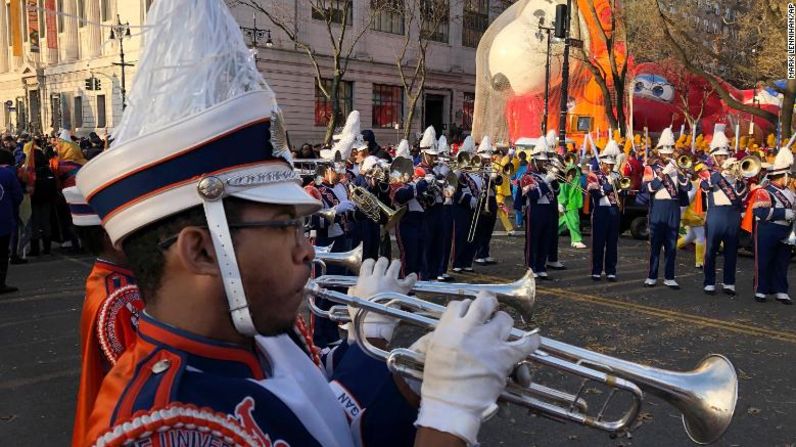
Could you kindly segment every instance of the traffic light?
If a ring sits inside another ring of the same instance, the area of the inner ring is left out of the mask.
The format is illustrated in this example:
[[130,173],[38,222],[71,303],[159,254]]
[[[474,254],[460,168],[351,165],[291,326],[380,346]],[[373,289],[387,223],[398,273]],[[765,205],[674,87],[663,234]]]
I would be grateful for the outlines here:
[[93,78],[87,78],[85,81],[85,88],[90,91],[93,90]]
[[95,77],[94,79],[93,77],[94,83],[94,90],[101,90],[101,81],[100,79]]
[[568,9],[566,4],[560,4],[556,6],[556,11],[554,31],[554,36],[557,38],[562,39],[567,37],[567,33],[569,26],[569,20]]

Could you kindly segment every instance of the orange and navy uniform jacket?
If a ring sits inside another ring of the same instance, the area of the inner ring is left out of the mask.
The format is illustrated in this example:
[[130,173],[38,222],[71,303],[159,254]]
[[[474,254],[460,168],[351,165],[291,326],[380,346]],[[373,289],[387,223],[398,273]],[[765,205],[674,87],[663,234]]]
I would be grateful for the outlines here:
[[86,295],[81,315],[80,332],[82,363],[81,374],[73,432],[73,446],[84,445],[83,435],[87,428],[88,420],[103,379],[124,352],[134,344],[136,338],[135,331],[139,313],[143,305],[133,274],[130,270],[104,260],[97,259],[86,281]]
[[[310,433],[314,422],[291,410],[298,400],[313,405],[312,396],[277,390],[268,385],[277,362],[258,346],[243,346],[206,338],[160,322],[143,312],[138,327],[138,338],[134,347],[123,356],[106,377],[97,399],[84,445],[183,446],[223,446],[244,445],[283,447],[297,446],[308,447],[323,445]],[[323,363],[328,374],[322,377],[323,387],[332,389],[334,411],[342,412],[346,434],[357,440],[356,445],[389,447],[411,445],[414,438],[417,409],[405,401],[385,364],[367,356],[355,345],[343,344],[326,354]],[[300,346],[292,334],[287,334]],[[306,377],[297,371],[296,377]],[[100,438],[108,442],[95,443]]]

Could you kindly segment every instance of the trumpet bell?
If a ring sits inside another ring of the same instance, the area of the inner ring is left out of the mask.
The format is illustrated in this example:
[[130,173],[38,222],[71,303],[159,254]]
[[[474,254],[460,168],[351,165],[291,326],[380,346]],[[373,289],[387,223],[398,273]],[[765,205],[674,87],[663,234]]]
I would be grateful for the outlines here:
[[750,155],[743,158],[739,163],[739,168],[741,176],[748,178],[757,176],[762,168],[762,162],[760,158],[754,155]]
[[623,190],[629,190],[632,186],[632,179],[629,177],[622,177],[619,181],[619,188]]
[[690,156],[686,155],[682,155],[677,158],[676,163],[677,167],[682,170],[687,170],[692,168],[693,166],[693,160]]
[[358,273],[362,263],[363,251],[363,244],[361,243],[355,248],[346,252],[340,252],[320,251],[316,249],[315,256],[315,261],[322,265],[323,274],[325,274],[325,265],[330,264],[339,265],[345,267],[355,273]]
[[691,440],[698,444],[704,445],[714,443],[720,438],[730,425],[738,398],[738,384],[736,371],[732,364],[726,357],[716,354],[711,354],[702,360],[695,369],[687,373],[678,373],[683,376],[683,381],[688,387],[688,393],[674,392],[667,396],[660,396],[667,400],[681,412],[684,429]]

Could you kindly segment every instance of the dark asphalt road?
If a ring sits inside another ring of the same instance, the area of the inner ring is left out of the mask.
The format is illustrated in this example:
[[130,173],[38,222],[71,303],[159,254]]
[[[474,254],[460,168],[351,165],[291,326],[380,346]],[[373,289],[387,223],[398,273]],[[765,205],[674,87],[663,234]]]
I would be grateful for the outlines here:
[[[796,446],[796,308],[773,302],[758,304],[752,300],[752,258],[742,258],[739,262],[738,297],[707,296],[702,293],[702,272],[693,268],[693,250],[678,253],[678,278],[683,288],[675,292],[660,286],[650,290],[642,287],[647,265],[647,244],[622,237],[620,244],[619,282],[593,282],[589,276],[589,251],[570,249],[566,238],[561,238],[561,259],[570,269],[551,273],[554,280],[539,284],[534,324],[541,326],[543,335],[621,358],[673,370],[691,370],[707,353],[721,353],[730,358],[738,370],[740,399],[731,427],[716,446]],[[0,446],[66,446],[70,438],[74,401],[79,373],[78,326],[84,279],[93,260],[86,258],[68,258],[58,255],[23,266],[12,266],[9,281],[23,290],[0,299]],[[611,440],[604,432],[527,415],[516,407],[484,424],[480,438],[484,446],[692,446],[682,428],[677,411],[658,398],[648,397],[642,409],[643,422],[630,436]],[[495,237],[492,255],[501,261],[499,265],[477,268],[477,274],[461,275],[460,279],[477,282],[516,279],[523,274],[523,238]],[[538,376],[551,385],[573,384],[546,370]],[[600,397],[600,387],[589,387],[589,400]],[[796,275],[790,274],[791,283],[796,284]]]

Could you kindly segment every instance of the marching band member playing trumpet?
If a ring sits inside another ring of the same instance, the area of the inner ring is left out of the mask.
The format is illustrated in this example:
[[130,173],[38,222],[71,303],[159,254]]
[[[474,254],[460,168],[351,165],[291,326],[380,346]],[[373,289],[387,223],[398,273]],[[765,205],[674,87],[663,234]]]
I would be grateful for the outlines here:
[[[425,249],[426,245],[425,234],[426,217],[424,205],[420,204],[428,189],[428,181],[425,177],[430,173],[418,166],[414,171],[414,178],[407,182],[395,184],[391,186],[392,200],[396,205],[407,206],[407,211],[399,223],[396,232],[397,243],[401,254],[403,276],[414,273],[421,277],[425,272]],[[429,126],[425,131],[420,143],[421,151],[430,151],[436,154],[436,138],[433,126]]]
[[618,174],[614,172],[617,156],[621,155],[617,143],[612,138],[599,156],[600,170],[587,175],[587,189],[592,201],[592,269],[591,276],[594,281],[599,281],[604,270],[608,281],[616,281],[617,248],[620,229],[620,220]]
[[[366,190],[381,200],[388,198],[389,185],[385,178],[377,178],[376,175],[385,171],[381,164],[381,159],[372,155],[368,155],[362,162],[359,169],[359,174],[355,178],[353,184]],[[363,259],[377,259],[379,256],[381,232],[381,225],[385,222],[376,222],[358,209],[355,215],[358,231],[363,247]],[[351,246],[357,246],[358,244],[352,242]]]
[[[523,199],[527,201],[526,222],[526,263],[533,269],[535,277],[542,279],[549,279],[546,269],[546,262],[552,247],[551,240],[557,232],[558,226],[558,214],[555,197],[559,189],[558,181],[554,173],[544,171],[549,157],[545,142],[537,142],[531,154],[532,160],[529,169],[520,181]],[[533,144],[533,140],[526,138],[521,138],[517,140],[517,146]]]
[[671,128],[667,128],[662,131],[657,147],[657,151],[660,159],[657,163],[646,166],[642,188],[647,189],[650,194],[649,210],[650,252],[649,272],[644,284],[645,288],[656,286],[661,247],[664,251],[665,259],[664,285],[672,289],[680,289],[679,285],[675,279],[676,242],[680,225],[681,202],[687,202],[687,193],[692,187],[688,178],[680,173],[672,158],[675,143]]
[[[555,270],[566,270],[567,267],[560,261],[558,256],[559,252],[559,232],[557,227],[550,240],[550,247],[548,251],[548,257],[546,263],[546,267]],[[557,149],[557,135],[554,129],[550,129],[544,139],[545,144],[549,160],[559,160],[559,155]],[[559,192],[557,191],[554,197],[553,210],[553,214],[552,218],[556,225],[558,224],[560,209],[558,201]],[[561,171],[560,176],[565,175]]]
[[497,194],[496,189],[497,185],[502,183],[503,178],[496,165],[492,164],[494,149],[488,136],[484,136],[477,150],[477,155],[481,160],[480,165],[485,169],[478,175],[472,177],[477,182],[482,194],[479,198],[482,202],[481,206],[476,208],[475,212],[481,214],[473,217],[477,219],[473,243],[474,247],[475,263],[482,265],[494,264],[496,261],[490,256],[490,247],[492,235],[497,219],[498,206],[496,198]]
[[792,301],[788,294],[788,268],[792,247],[789,243],[788,239],[793,230],[793,223],[796,216],[794,209],[796,205],[796,195],[791,188],[791,170],[794,160],[790,148],[782,147],[778,152],[768,176],[769,181],[765,186],[755,189],[752,193],[742,227],[747,231],[752,231],[753,224],[752,219],[756,220],[754,227],[755,249],[755,301],[766,302],[768,294],[774,294],[776,299],[783,304],[791,305]]
[[[477,175],[460,169],[457,188],[453,198],[454,206],[453,210],[454,222],[453,262],[452,271],[456,273],[473,271],[472,265],[475,254],[475,247],[473,243],[468,241],[468,237],[473,218],[473,213],[477,206],[480,189],[475,179]],[[457,154],[458,160],[467,157],[475,157],[475,144],[472,136],[467,136]]]
[[700,187],[707,195],[707,207],[705,225],[707,244],[704,262],[704,292],[712,296],[716,291],[716,263],[719,247],[723,245],[724,266],[723,271],[723,293],[730,295],[736,295],[735,285],[736,265],[741,217],[741,209],[747,189],[743,179],[736,177],[738,171],[734,168],[737,162],[734,158],[729,158],[729,142],[723,131],[714,132],[709,151],[714,163],[714,170],[710,171],[705,170],[700,173],[701,180]]
[[[425,171],[425,180],[429,186],[423,197],[423,204],[425,209],[423,234],[424,240],[423,260],[424,270],[421,277],[428,280],[445,280],[444,274],[447,270],[447,263],[444,259],[446,240],[451,238],[453,224],[451,211],[445,208],[445,203],[448,198],[452,197],[452,193],[445,183],[445,179],[450,170],[447,166],[439,162],[438,158],[440,154],[448,151],[447,138],[443,134],[435,144],[428,142],[421,144],[421,163],[417,166]],[[426,130],[434,132],[433,126]]]

